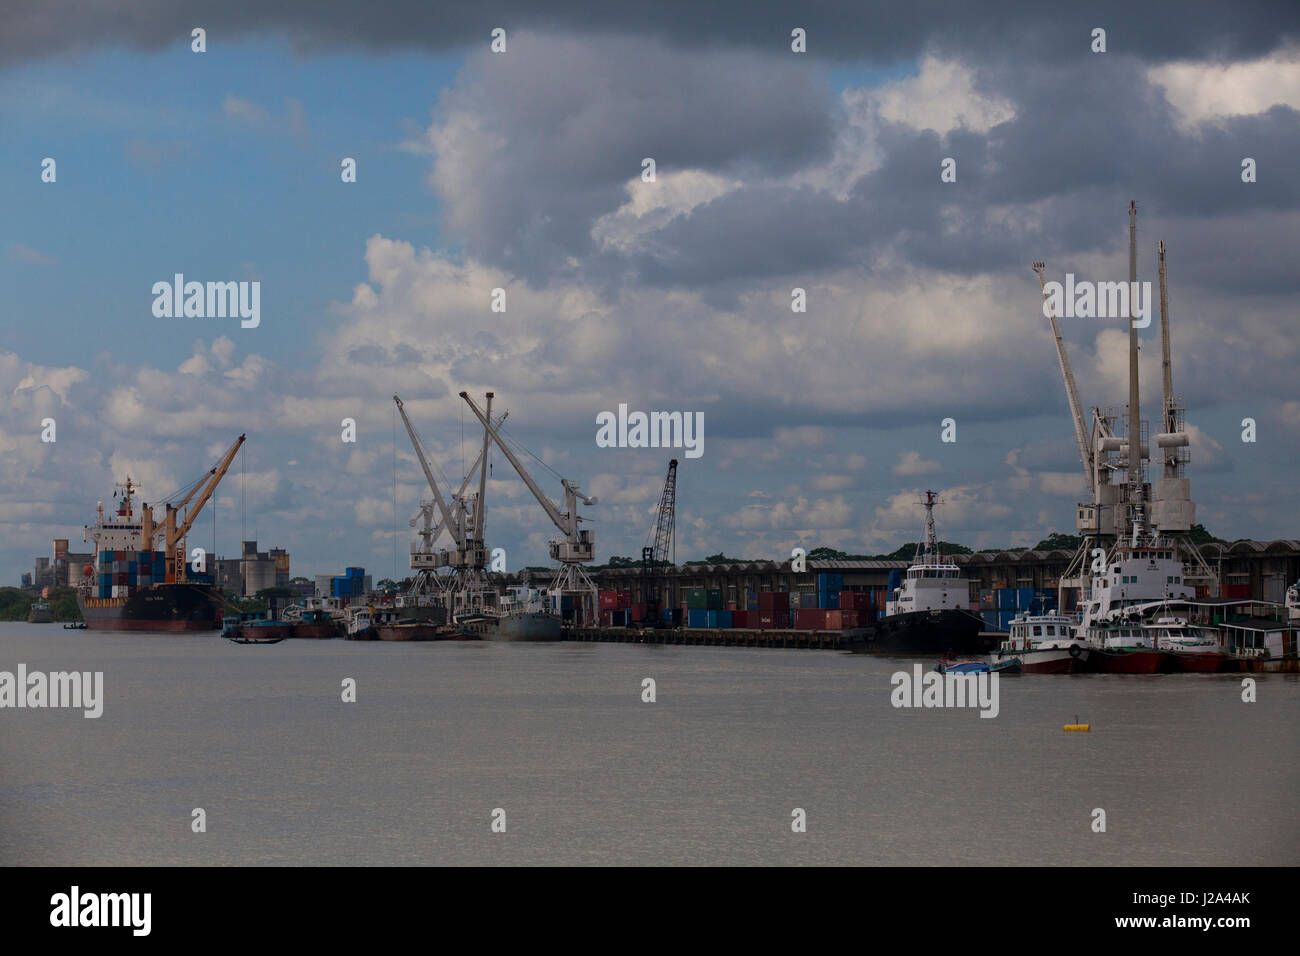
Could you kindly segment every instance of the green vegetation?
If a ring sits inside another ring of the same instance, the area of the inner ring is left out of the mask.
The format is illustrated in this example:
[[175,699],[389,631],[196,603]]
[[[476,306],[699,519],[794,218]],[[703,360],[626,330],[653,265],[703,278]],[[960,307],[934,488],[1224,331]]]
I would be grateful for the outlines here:
[[1058,550],[1075,551],[1081,546],[1083,540],[1082,536],[1054,532],[1034,546],[1033,550]]
[[1193,525],[1189,532],[1189,536],[1192,542],[1198,545],[1209,543],[1221,543],[1225,544],[1230,543],[1223,539],[1212,535],[1203,525],[1198,523]]
[[269,587],[258,590],[255,595],[256,598],[264,602],[271,598],[292,598],[296,596],[292,590],[286,587]]
[[[0,620],[11,621],[25,621],[33,601],[38,600],[38,595],[13,587],[2,587],[0,591]],[[82,617],[76,599],[75,589],[63,587],[51,589],[48,601],[56,621],[81,621]]]

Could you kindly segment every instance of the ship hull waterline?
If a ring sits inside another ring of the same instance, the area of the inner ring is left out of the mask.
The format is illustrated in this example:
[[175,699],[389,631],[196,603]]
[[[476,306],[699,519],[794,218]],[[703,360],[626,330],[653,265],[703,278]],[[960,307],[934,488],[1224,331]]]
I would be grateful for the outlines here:
[[219,630],[221,626],[221,601],[218,592],[212,586],[193,584],[170,584],[145,588],[126,598],[90,598],[78,592],[77,601],[88,629],[153,632],[198,632]]
[[867,644],[860,650],[904,654],[930,655],[951,652],[960,655],[980,654],[991,651],[998,641],[998,637],[981,637],[983,623],[980,618],[958,609],[909,612],[888,616],[870,624],[864,634]]

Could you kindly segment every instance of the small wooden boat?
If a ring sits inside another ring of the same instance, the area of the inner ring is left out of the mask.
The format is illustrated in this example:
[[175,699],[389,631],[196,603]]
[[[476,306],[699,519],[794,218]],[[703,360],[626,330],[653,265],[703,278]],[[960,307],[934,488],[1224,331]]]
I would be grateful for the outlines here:
[[236,634],[226,635],[226,639],[234,643],[241,644],[276,644],[286,639],[282,636],[246,636],[237,632]]
[[1020,673],[1022,665],[1019,658],[1010,658],[993,662],[978,660],[962,660],[955,658],[943,658],[936,664],[934,669],[943,674],[960,674],[1006,673],[1015,674]]

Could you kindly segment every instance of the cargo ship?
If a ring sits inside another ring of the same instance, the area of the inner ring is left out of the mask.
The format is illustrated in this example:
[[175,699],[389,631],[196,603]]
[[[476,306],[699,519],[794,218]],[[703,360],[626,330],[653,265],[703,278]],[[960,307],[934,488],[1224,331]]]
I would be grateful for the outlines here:
[[939,555],[932,511],[939,500],[933,491],[927,491],[925,502],[926,514],[924,540],[918,547],[915,562],[907,571],[899,587],[890,592],[884,616],[865,628],[866,649],[907,654],[932,654],[950,652],[963,655],[982,653],[992,650],[997,638],[982,637],[983,620],[969,609],[969,586],[958,567]]
[[[130,476],[116,486],[117,510],[107,515],[102,501],[98,503],[96,524],[85,526],[85,540],[94,542],[95,564],[85,567],[84,583],[77,593],[78,604],[88,629],[181,632],[218,630],[221,626],[224,601],[211,576],[187,570],[186,535],[225,474],[246,437],[241,434],[219,463],[193,484],[177,503],[166,502],[165,520],[161,525],[154,520],[154,510],[145,502],[137,512],[135,502],[137,487]],[[154,542],[161,535],[164,540],[164,550],[154,550]],[[183,517],[177,515],[188,505]]]

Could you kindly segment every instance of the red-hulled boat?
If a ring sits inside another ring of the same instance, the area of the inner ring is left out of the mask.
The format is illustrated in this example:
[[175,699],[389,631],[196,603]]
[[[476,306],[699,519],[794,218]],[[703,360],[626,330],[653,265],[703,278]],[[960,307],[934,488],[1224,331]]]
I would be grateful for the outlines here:
[[317,639],[330,639],[339,636],[340,628],[328,613],[322,610],[309,610],[302,613],[298,620],[292,622],[290,626],[290,635],[294,638]]

